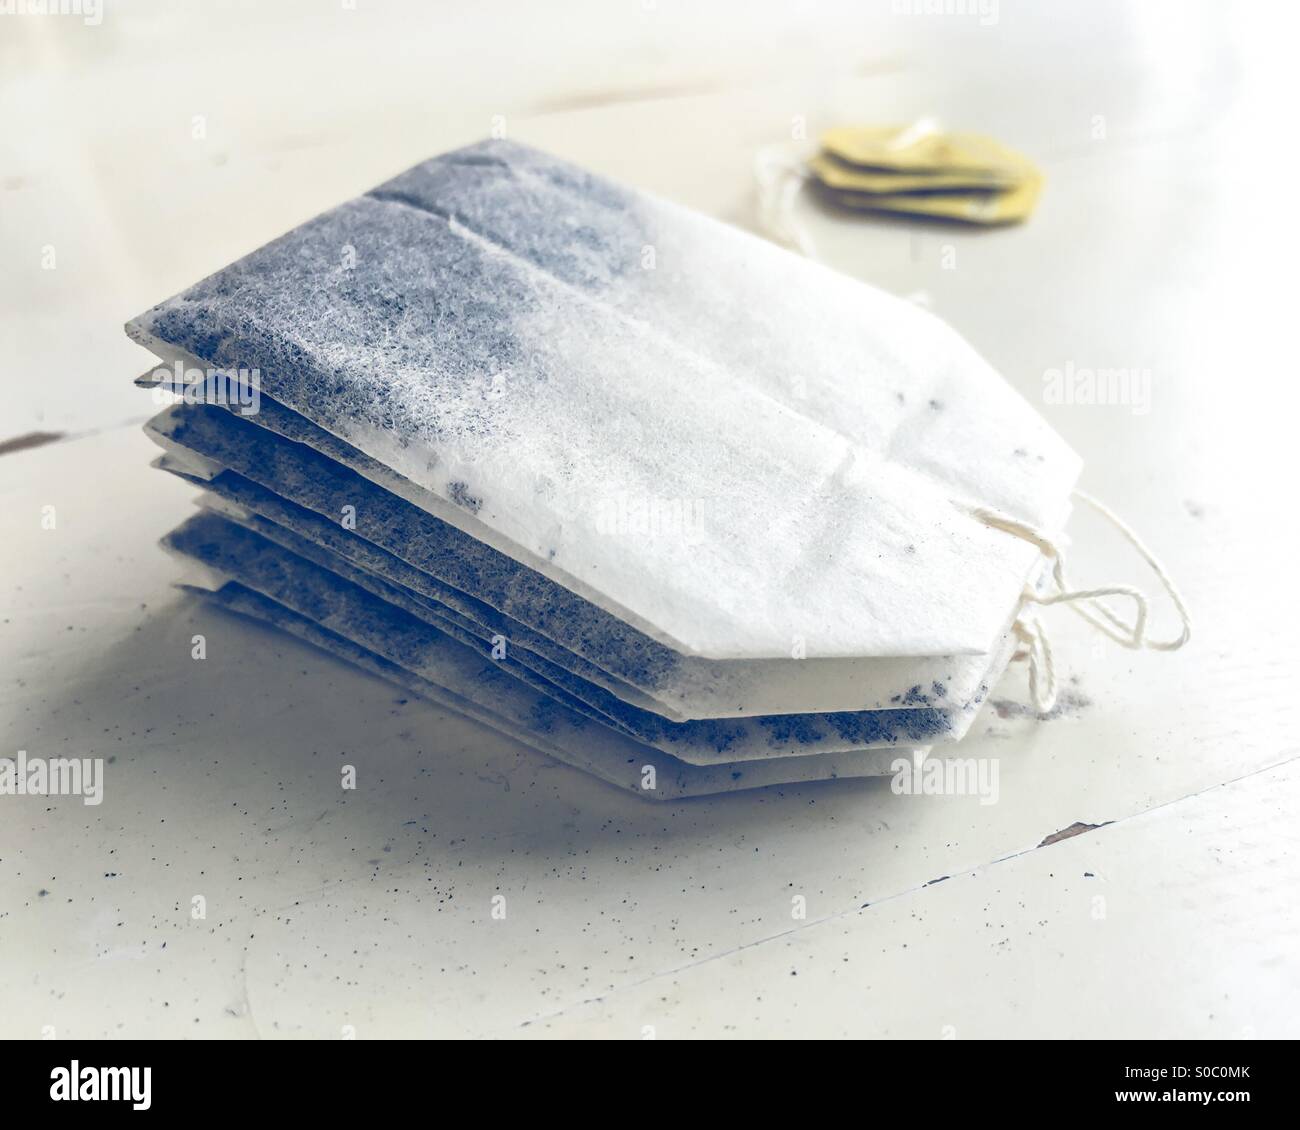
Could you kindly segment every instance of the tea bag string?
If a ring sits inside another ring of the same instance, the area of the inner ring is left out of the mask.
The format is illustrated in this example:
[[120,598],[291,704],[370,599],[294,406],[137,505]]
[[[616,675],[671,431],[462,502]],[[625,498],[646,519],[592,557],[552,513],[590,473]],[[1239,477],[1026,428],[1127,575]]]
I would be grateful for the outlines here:
[[1030,695],[1038,714],[1047,714],[1054,708],[1057,697],[1057,685],[1054,661],[1049,639],[1040,620],[1036,617],[1022,615],[1013,622],[1013,630],[1017,637],[1027,647],[1016,651],[1012,657],[1013,661],[1028,660],[1028,677]]
[[[1134,532],[1113,510],[1088,493],[1076,489],[1072,494],[1110,522],[1151,568],[1176,608],[1182,624],[1181,634],[1170,640],[1151,639],[1147,634],[1149,607],[1145,593],[1133,586],[1117,584],[1082,590],[1071,589],[1066,577],[1063,555],[1057,545],[1037,529],[991,508],[975,508],[974,514],[989,525],[1027,540],[1053,561],[1052,576],[1057,591],[1046,594],[1027,587],[1023,594],[1023,603],[1043,606],[1065,604],[1110,638],[1128,648],[1172,651],[1181,648],[1190,639],[1190,617],[1183,599],[1161,563]],[[811,236],[796,215],[795,201],[804,182],[812,176],[805,159],[775,145],[758,151],[755,162],[760,228],[773,239],[812,259],[818,258]],[[1022,612],[1013,625],[1017,638],[1026,646],[1013,657],[1029,661],[1029,693],[1040,713],[1051,712],[1057,697],[1057,683],[1051,643],[1040,619]],[[901,148],[938,129],[938,123],[926,117],[904,131],[890,143],[892,148]],[[1134,602],[1135,616],[1130,624],[1101,599],[1107,597],[1126,597]]]
[[[1109,506],[1083,491],[1075,490],[1072,496],[1093,509],[1113,525],[1151,568],[1178,612],[1182,627],[1179,635],[1171,639],[1153,639],[1147,635],[1149,608],[1146,594],[1131,585],[1116,584],[1087,589],[1072,589],[1067,579],[1063,553],[1052,540],[1033,527],[986,506],[973,509],[973,514],[988,525],[1029,541],[1052,561],[1052,578],[1057,591],[1044,593],[1028,585],[1023,594],[1024,603],[1044,606],[1066,604],[1104,634],[1127,648],[1173,651],[1187,644],[1191,633],[1190,615],[1184,600],[1162,564],[1137,535]],[[1014,657],[1029,660],[1030,697],[1041,714],[1052,710],[1058,693],[1051,644],[1039,617],[1022,614],[1013,625],[1017,637],[1028,646]],[[1134,602],[1135,616],[1130,624],[1101,599],[1108,596],[1126,597]]]
[[755,176],[758,192],[758,217],[761,230],[775,241],[813,260],[819,257],[810,235],[796,214],[795,200],[800,190],[811,175],[805,160],[778,146],[771,146],[760,150],[755,159]]
[[[773,240],[812,259],[818,258],[815,246],[807,229],[798,217],[795,202],[802,186],[813,177],[806,158],[816,150],[806,145],[800,147],[804,155],[795,154],[787,147],[772,145],[760,149],[756,154],[754,168],[758,199],[758,218],[760,229]],[[908,149],[924,138],[941,132],[941,123],[933,116],[923,116],[897,132],[884,146],[885,150],[897,152]]]

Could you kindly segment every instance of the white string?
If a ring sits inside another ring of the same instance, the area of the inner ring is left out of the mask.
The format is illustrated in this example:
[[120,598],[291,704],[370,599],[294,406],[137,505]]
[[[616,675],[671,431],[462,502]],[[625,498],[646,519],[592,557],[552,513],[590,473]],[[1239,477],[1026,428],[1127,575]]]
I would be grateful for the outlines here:
[[[1127,648],[1173,651],[1187,644],[1191,633],[1190,615],[1183,599],[1163,565],[1134,532],[1112,509],[1091,495],[1077,489],[1071,493],[1111,523],[1151,568],[1177,610],[1183,628],[1178,636],[1165,641],[1147,637],[1149,607],[1145,593],[1133,586],[1117,584],[1079,590],[1071,589],[1066,576],[1063,555],[1058,546],[1040,531],[989,507],[974,508],[973,514],[988,524],[1032,543],[1052,561],[1052,578],[1057,590],[1047,595],[1027,586],[1022,595],[1023,603],[1047,606],[1064,603],[1104,634]],[[755,161],[760,227],[773,239],[814,260],[817,256],[813,240],[796,215],[795,201],[803,184],[811,175],[805,160],[778,146],[759,150]],[[1048,635],[1039,618],[1021,613],[1012,626],[1019,640],[1027,646],[1012,657],[1028,661],[1029,693],[1039,714],[1049,714],[1056,704],[1058,689],[1053,654]],[[905,148],[940,128],[933,118],[922,118],[890,140],[890,149]],[[1132,623],[1126,621],[1100,598],[1108,596],[1132,600],[1135,611]]]
[[781,147],[772,146],[759,150],[755,159],[755,175],[758,191],[758,216],[761,229],[773,240],[812,259],[817,259],[817,252],[811,237],[797,216],[795,202],[799,192],[810,173],[804,160]]
[[[805,156],[800,156],[781,146],[768,146],[756,152],[754,171],[758,190],[758,217],[761,230],[775,241],[812,259],[818,258],[812,238],[797,214],[796,199],[803,185],[812,175]],[[885,148],[891,151],[907,149],[922,139],[940,132],[942,127],[935,117],[925,116],[899,131],[886,143]]]
[[1021,616],[1013,624],[1013,629],[1018,638],[1029,646],[1027,650],[1017,650],[1012,660],[1027,660],[1030,696],[1040,714],[1047,714],[1054,708],[1057,697],[1056,675],[1053,655],[1047,634],[1038,618]]
[[[973,508],[973,514],[987,524],[1030,542],[1052,561],[1052,577],[1057,591],[1045,594],[1027,586],[1023,594],[1023,602],[1044,605],[1067,604],[1097,629],[1127,648],[1175,651],[1189,642],[1191,631],[1190,615],[1182,597],[1164,567],[1130,527],[1102,502],[1078,489],[1072,495],[1109,520],[1152,569],[1177,610],[1183,628],[1176,638],[1166,640],[1150,639],[1146,633],[1149,609],[1146,594],[1133,586],[1117,584],[1082,590],[1071,589],[1066,577],[1063,553],[1058,546],[1041,532],[992,508]],[[1057,683],[1050,643],[1039,618],[1021,615],[1014,624],[1017,637],[1029,646],[1014,657],[1028,659],[1030,695],[1040,714],[1051,712],[1057,698]],[[1130,624],[1099,598],[1107,596],[1121,596],[1133,600],[1136,614]]]

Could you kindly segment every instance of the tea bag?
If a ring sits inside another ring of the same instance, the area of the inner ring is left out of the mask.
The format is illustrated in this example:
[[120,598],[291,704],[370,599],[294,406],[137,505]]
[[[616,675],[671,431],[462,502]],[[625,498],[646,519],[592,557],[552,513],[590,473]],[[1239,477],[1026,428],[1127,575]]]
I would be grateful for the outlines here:
[[[182,397],[147,424],[164,469],[204,488],[203,511],[164,539],[216,603],[281,628],[612,782],[645,792],[644,772],[665,782],[652,796],[692,795],[779,782],[887,772],[896,759],[959,740],[1017,648],[1051,671],[1044,637],[1028,634],[1024,610],[1044,578],[1065,588],[1052,533],[1064,523],[1080,460],[950,328],[918,309],[746,235],[521,146],[491,141],[436,158],[306,224],[130,322],[128,332],[164,362],[137,383]],[[907,170],[835,166],[855,196],[925,195],[957,206],[974,192],[1013,191],[1010,167],[924,167]],[[210,383],[234,375],[242,395],[214,398]]]
[[794,756],[960,739],[968,727],[975,710],[943,711],[923,706],[868,712],[841,712],[672,723],[654,713],[630,705],[513,640],[487,631],[475,622],[377,572],[355,566],[329,550],[210,494],[204,504],[247,528],[239,531],[214,517],[204,522],[193,520],[168,538],[168,546],[195,555],[194,544],[202,545],[206,561],[261,592],[274,596],[258,578],[288,574],[318,578],[321,568],[391,604],[497,663],[526,685],[603,724],[692,764],[710,764],[743,759]]
[[[160,413],[146,429],[166,450],[186,459],[198,458],[206,469],[226,467],[208,486],[241,506],[354,559],[362,544],[372,545],[405,566],[399,581],[453,608],[487,630],[538,653],[627,702],[675,720],[809,712],[933,708],[954,711],[952,733],[963,734],[972,711],[1000,673],[1013,644],[1008,624],[991,655],[901,659],[714,661],[681,656],[536,573],[363,479],[303,444],[279,442],[267,429],[273,424],[302,437],[264,398],[260,414],[246,420],[211,406],[177,406]],[[349,505],[356,530],[343,531],[338,519]]]
[[324,573],[264,575],[259,580],[283,599],[278,600],[223,574],[210,552],[226,541],[219,532],[186,525],[169,539],[172,549],[201,566],[194,579],[204,593],[223,607],[280,628],[411,691],[487,725],[549,755],[649,799],[669,799],[805,781],[888,774],[900,756],[921,760],[929,750],[922,747],[693,766],[613,732],[510,678],[498,664],[419,623],[392,606]]
[[[990,655],[1040,558],[1036,547],[984,522],[975,511],[990,507],[1041,529],[1057,528],[1080,463],[1059,438],[950,328],[919,309],[732,229],[509,142],[486,142],[424,163],[372,192],[315,219],[132,321],[128,331],[165,361],[259,371],[263,393],[406,480],[423,509],[557,583],[679,655],[721,660],[785,659],[796,641],[818,659]],[[707,519],[645,537],[618,536],[623,509],[657,502],[696,509]]]

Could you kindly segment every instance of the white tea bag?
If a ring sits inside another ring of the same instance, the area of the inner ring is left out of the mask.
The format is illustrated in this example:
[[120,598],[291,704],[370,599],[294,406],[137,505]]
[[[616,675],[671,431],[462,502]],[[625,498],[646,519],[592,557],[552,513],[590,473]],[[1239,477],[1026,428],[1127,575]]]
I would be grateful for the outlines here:
[[316,218],[129,323],[128,332],[162,359],[224,370],[257,369],[264,393],[404,478],[424,509],[572,591],[680,655],[722,660],[787,659],[795,642],[816,658],[919,657],[992,653],[1039,558],[1037,548],[974,515],[983,506],[1049,532],[1060,524],[1080,463],[1059,438],[950,328],[921,310],[735,230],[512,143],[488,142],[426,162],[384,186]]
[[[894,747],[948,739],[952,721],[941,712],[926,709],[672,723],[614,701],[596,699],[575,679],[557,676],[520,647],[500,647],[453,622],[406,591],[298,541],[284,549],[285,530],[240,528],[214,513],[193,518],[164,538],[164,546],[316,620],[323,616],[317,593],[358,598],[357,588],[407,616],[408,637],[417,641],[449,637],[494,662],[503,675],[512,677],[574,713],[694,764],[713,764],[752,759]],[[417,673],[423,672],[419,650],[412,650],[403,664]]]
[[223,607],[273,625],[426,698],[491,727],[531,747],[647,799],[665,800],[783,784],[890,774],[901,756],[918,762],[929,752],[925,747],[761,760],[693,766],[597,725],[504,675],[497,665],[452,640],[413,628],[396,609],[347,587],[317,587],[296,596],[313,604],[315,615],[309,617],[216,571],[208,570],[198,587]]
[[232,470],[212,482],[238,503],[345,553],[351,552],[339,516],[349,514],[351,531],[421,573],[424,583],[407,575],[403,581],[498,633],[548,657],[627,702],[677,721],[699,718],[862,710],[939,709],[953,712],[963,733],[967,716],[1000,675],[1012,642],[1009,624],[989,655],[921,658],[803,659],[723,661],[681,656],[536,573],[355,474],[300,442],[285,443],[267,430],[270,423],[298,435],[303,421],[291,422],[264,398],[260,414],[247,421],[206,405],[176,406],[158,414],[145,430],[174,457]]
[[282,591],[267,585],[292,583],[297,591],[323,586],[320,569],[371,594],[493,661],[524,684],[584,716],[692,764],[714,764],[759,758],[784,757],[957,741],[966,733],[976,710],[948,711],[925,708],[774,716],[676,723],[632,706],[513,641],[487,631],[469,619],[377,572],[354,565],[342,556],[271,522],[248,514],[212,493],[203,498],[204,505],[246,528],[236,529],[217,517],[191,520],[167,538],[168,547],[198,558],[260,592],[285,602]]

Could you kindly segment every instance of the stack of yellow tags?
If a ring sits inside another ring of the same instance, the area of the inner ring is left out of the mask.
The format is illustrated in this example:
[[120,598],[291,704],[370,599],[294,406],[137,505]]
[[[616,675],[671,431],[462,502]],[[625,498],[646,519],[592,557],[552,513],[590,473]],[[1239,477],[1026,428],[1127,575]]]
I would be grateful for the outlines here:
[[814,179],[833,202],[855,210],[902,214],[987,225],[1015,223],[1026,219],[1035,207],[1043,177],[1027,158],[985,135],[941,132],[926,121],[910,127],[837,127],[823,134],[821,151],[808,163]]

